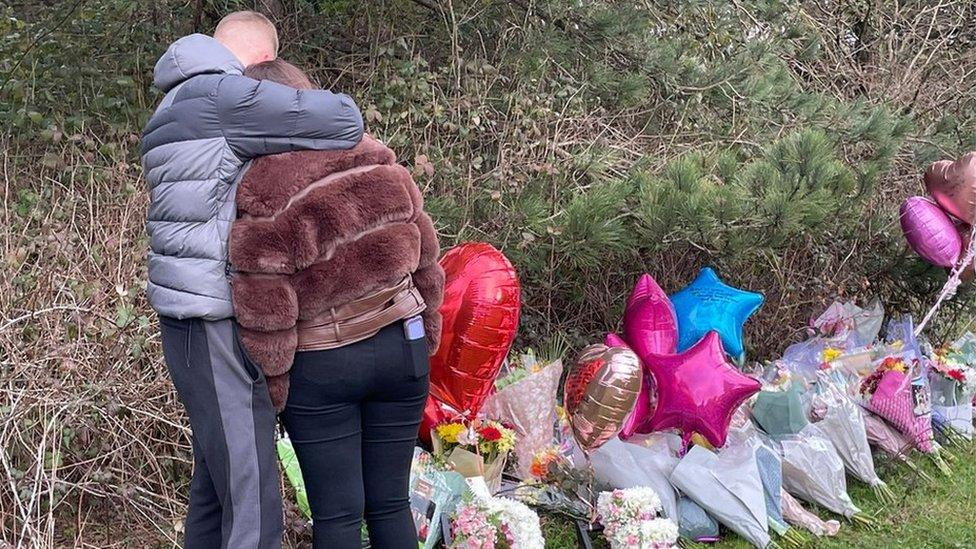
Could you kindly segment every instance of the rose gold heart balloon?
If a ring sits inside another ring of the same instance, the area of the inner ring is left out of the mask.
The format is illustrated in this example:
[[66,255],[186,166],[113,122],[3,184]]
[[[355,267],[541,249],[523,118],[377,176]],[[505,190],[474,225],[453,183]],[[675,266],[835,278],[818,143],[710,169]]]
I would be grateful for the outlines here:
[[976,152],[970,152],[955,161],[941,160],[933,163],[925,173],[924,178],[926,188],[929,193],[946,212],[969,224],[976,223]]
[[570,369],[564,384],[564,402],[574,436],[582,449],[588,453],[598,448],[617,434],[633,408],[642,384],[642,370],[640,361],[634,352],[627,348],[619,347],[610,348],[601,344],[595,344],[584,349],[575,363]]

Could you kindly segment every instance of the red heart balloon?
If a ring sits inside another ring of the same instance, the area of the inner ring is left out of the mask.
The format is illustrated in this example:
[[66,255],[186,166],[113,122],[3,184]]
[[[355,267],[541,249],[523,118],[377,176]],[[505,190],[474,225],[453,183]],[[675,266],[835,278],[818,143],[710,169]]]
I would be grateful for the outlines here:
[[439,261],[445,272],[444,300],[440,309],[443,319],[442,335],[439,349],[431,359],[431,395],[463,416],[474,418],[492,389],[493,385],[516,334],[520,309],[520,286],[513,266],[503,254],[487,243],[466,243],[449,250]]
[[927,190],[941,207],[948,213],[969,224],[976,223],[976,152],[969,152],[954,162],[946,160],[935,161],[924,174],[925,185]]
[[432,397],[428,396],[425,406],[421,422],[419,433],[419,438],[428,445],[432,444],[431,436],[431,432],[437,425],[458,419],[447,407]]

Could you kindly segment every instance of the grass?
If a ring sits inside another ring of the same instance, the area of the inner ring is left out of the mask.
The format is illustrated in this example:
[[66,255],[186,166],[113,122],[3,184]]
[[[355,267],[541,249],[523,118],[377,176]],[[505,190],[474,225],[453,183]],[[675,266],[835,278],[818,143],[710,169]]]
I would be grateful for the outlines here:
[[[889,460],[877,460],[876,465],[879,474],[891,487],[896,496],[895,506],[884,507],[878,504],[868,486],[849,478],[848,489],[853,501],[866,512],[875,516],[878,523],[872,528],[855,526],[828,512],[811,505],[805,505],[824,519],[837,518],[843,523],[840,532],[835,538],[816,538],[806,547],[827,548],[866,548],[899,547],[914,549],[976,548],[976,444],[967,448],[952,450],[958,459],[953,466],[952,476],[948,478],[940,474],[930,460],[916,453],[913,460],[935,480],[926,481],[910,471],[905,465]],[[544,527],[548,548],[561,549],[576,547],[578,543],[572,525],[559,519],[547,519]],[[743,549],[751,546],[733,533],[723,529],[724,540],[710,547],[718,549]],[[594,535],[594,547],[607,547],[604,540]]]

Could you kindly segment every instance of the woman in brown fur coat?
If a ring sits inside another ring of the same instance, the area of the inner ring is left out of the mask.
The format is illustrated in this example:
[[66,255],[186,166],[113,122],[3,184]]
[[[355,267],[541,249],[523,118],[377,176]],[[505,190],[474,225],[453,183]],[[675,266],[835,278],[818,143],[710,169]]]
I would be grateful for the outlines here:
[[[361,548],[360,526],[365,516],[372,547],[379,549],[415,548],[417,539],[408,501],[408,477],[415,439],[428,391],[429,355],[436,350],[440,333],[440,315],[444,276],[437,262],[439,250],[435,228],[424,210],[421,194],[407,170],[397,164],[392,150],[368,136],[350,150],[298,151],[259,158],[244,172],[236,193],[238,217],[232,229],[229,246],[234,304],[244,349],[264,372],[276,407],[296,449],[309,496],[315,548]],[[246,75],[259,80],[270,80],[301,89],[313,88],[308,78],[291,64],[278,60],[248,67]]]

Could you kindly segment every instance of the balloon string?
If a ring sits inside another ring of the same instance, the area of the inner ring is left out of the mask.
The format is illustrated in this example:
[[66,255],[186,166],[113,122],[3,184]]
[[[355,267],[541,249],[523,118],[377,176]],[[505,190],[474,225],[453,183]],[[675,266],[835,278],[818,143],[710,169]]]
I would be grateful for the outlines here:
[[927,325],[941,306],[943,302],[952,298],[955,294],[961,283],[961,276],[964,270],[972,264],[976,255],[976,223],[971,228],[970,240],[968,248],[964,257],[959,263],[951,272],[950,276],[944,285],[935,303],[915,329],[914,334],[917,337]]

